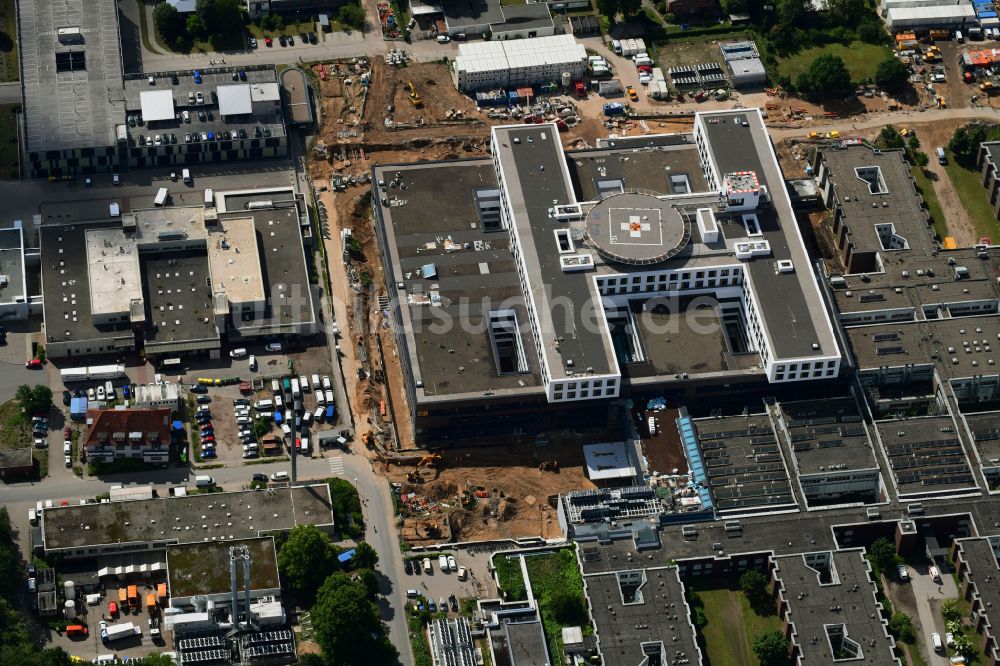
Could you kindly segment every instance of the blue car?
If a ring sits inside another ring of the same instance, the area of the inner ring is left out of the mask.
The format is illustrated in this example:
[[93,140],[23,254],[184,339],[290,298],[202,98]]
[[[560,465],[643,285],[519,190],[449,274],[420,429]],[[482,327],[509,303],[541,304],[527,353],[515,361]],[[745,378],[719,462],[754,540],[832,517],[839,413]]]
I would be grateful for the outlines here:
[[214,431],[210,429],[199,432],[200,433],[200,437],[214,436]]
[[432,613],[436,612],[437,608],[435,601],[431,600],[429,600],[428,605],[428,610]]
[[130,389],[128,385],[122,385],[121,389],[123,396],[124,399],[129,399],[130,397]]
[[202,82],[202,76],[200,71],[198,70],[194,70],[193,75],[194,82],[197,84],[201,84]]
[[214,132],[210,131],[207,134],[209,140],[215,140],[215,137]]
[[203,459],[214,458],[218,457],[217,456],[215,451],[213,447],[212,449],[203,449],[201,456]]

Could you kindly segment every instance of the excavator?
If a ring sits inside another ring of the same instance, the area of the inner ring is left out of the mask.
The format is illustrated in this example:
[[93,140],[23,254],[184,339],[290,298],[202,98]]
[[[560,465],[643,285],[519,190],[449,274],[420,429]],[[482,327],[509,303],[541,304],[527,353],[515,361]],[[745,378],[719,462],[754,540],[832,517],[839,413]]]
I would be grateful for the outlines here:
[[415,108],[419,108],[423,106],[422,99],[412,81],[407,81],[404,85],[404,89],[408,91],[408,98]]
[[549,471],[557,473],[559,472],[559,464],[557,460],[548,460],[540,463],[538,469],[541,471]]
[[444,465],[444,457],[441,455],[436,453],[425,456],[418,461],[417,467],[430,466],[439,467]]

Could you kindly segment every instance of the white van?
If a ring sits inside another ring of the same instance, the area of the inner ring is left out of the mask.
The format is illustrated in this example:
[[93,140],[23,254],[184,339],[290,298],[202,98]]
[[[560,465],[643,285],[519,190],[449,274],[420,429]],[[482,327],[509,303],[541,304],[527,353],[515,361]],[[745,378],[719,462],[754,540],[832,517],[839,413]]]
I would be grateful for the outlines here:
[[932,645],[935,652],[939,652],[943,650],[943,645],[940,634],[936,632],[931,634]]
[[318,423],[322,420],[325,410],[323,407],[317,407],[313,414],[313,418],[316,423]]
[[270,410],[274,405],[273,401],[269,399],[264,399],[254,402],[253,405],[254,409],[258,411]]
[[37,513],[35,509],[28,509],[28,520],[31,525],[38,525],[38,518]]
[[311,378],[312,389],[316,389],[321,387],[319,376],[318,374],[312,374],[310,380]]
[[411,588],[406,591],[406,596],[409,598],[415,598],[419,596],[420,596],[420,594],[418,590],[414,589]]
[[169,194],[167,188],[161,187],[158,191],[154,200],[154,206],[161,206],[165,205],[167,198]]
[[215,485],[214,477],[206,475],[199,475],[195,477],[195,483],[196,487],[202,488],[207,487],[211,487]]
[[964,43],[964,38],[962,33],[961,30],[956,30],[955,33],[955,40],[959,43]]
[[212,189],[209,188],[204,190],[204,204],[206,207],[210,207],[214,206],[214,193]]
[[238,349],[231,350],[229,354],[232,359],[238,359],[247,356],[248,351],[244,348],[236,348]]
[[191,183],[192,180],[189,168],[182,168],[182,181],[185,183]]

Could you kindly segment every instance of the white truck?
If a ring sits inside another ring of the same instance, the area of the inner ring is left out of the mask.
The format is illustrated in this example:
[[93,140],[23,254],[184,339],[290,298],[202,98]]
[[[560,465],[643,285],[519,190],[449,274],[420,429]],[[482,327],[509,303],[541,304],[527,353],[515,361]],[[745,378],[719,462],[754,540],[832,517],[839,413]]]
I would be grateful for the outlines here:
[[292,377],[291,382],[292,394],[294,398],[301,398],[301,393],[300,386],[298,378]]
[[102,621],[101,626],[101,637],[104,642],[110,642],[132,636],[141,634],[141,630],[131,622],[119,623],[108,625]]

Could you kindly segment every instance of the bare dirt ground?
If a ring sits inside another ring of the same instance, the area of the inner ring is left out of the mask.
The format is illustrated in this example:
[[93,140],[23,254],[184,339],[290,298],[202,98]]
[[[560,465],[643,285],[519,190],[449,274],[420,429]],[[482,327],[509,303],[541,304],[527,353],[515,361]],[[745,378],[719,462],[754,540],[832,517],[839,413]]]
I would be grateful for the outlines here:
[[[460,541],[533,536],[554,537],[560,534],[554,502],[559,493],[596,487],[586,478],[582,450],[577,440],[570,438],[564,441],[553,441],[542,446],[527,444],[499,447],[451,448],[443,452],[443,465],[438,469],[429,466],[419,467],[412,464],[382,466],[390,480],[401,483],[404,496],[416,495],[404,503],[401,535],[411,543],[424,544],[448,540]],[[559,461],[559,472],[539,470],[539,463],[552,460]],[[472,504],[463,504],[462,495]]]

